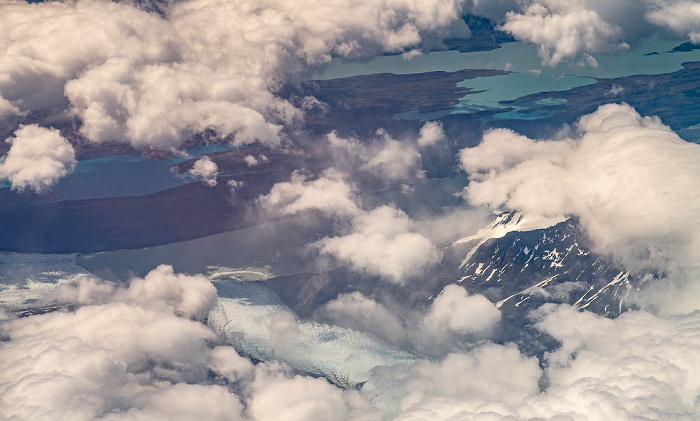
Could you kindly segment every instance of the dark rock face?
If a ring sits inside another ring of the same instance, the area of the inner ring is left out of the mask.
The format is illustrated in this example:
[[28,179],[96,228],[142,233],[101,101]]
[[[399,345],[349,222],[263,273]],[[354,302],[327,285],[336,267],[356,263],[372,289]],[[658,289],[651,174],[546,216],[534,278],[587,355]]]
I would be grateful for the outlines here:
[[549,228],[523,232],[510,232],[501,238],[489,240],[478,248],[469,260],[457,272],[455,281],[474,293],[482,293],[495,302],[506,316],[525,317],[528,312],[547,302],[564,303],[609,317],[615,317],[630,308],[628,300],[629,293],[639,281],[610,259],[592,252],[590,242],[582,231],[575,217]]

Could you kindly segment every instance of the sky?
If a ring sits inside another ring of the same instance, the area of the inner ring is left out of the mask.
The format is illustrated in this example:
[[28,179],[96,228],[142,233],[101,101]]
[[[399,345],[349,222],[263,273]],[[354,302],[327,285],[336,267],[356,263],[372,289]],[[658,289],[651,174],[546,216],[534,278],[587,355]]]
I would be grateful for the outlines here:
[[[448,284],[424,306],[404,308],[399,301],[358,291],[344,291],[303,318],[287,308],[259,316],[274,352],[304,353],[307,328],[331,326],[360,333],[412,356],[412,364],[374,366],[361,388],[346,387],[295,369],[276,359],[258,361],[239,352],[205,321],[218,304],[216,284],[205,274],[179,273],[165,264],[123,283],[85,274],[46,293],[36,305],[60,310],[24,316],[0,307],[0,419],[9,420],[384,420],[690,420],[700,418],[700,281],[700,144],[684,141],[658,116],[644,115],[628,104],[611,101],[559,128],[550,138],[536,139],[508,128],[488,128],[453,155],[454,135],[439,121],[422,121],[401,131],[380,129],[369,135],[348,135],[338,128],[311,139],[305,131],[310,115],[328,106],[314,97],[297,95],[302,82],[335,57],[362,61],[384,54],[403,54],[405,59],[444,47],[444,39],[471,37],[464,15],[484,16],[516,40],[536,45],[543,66],[598,66],[597,56],[624,51],[654,33],[681,42],[700,43],[700,2],[688,0],[295,0],[49,1],[40,3],[0,0],[0,126],[7,134],[0,164],[0,180],[18,193],[45,195],[76,168],[78,144],[125,144],[137,150],[181,154],[194,137],[208,131],[231,147],[261,145],[291,158],[313,146],[318,169],[298,168],[254,200],[265,219],[300,217],[331,220],[332,228],[306,240],[302,252],[320,268],[341,266],[390,290],[417,290],[431,270],[449,259],[449,245],[476,232],[495,212],[518,212],[537,229],[575,217],[595,252],[622,266],[631,275],[655,274],[653,281],[631,293],[636,308],[612,319],[554,302],[530,311],[526,318],[538,335],[549,335],[558,346],[535,356],[500,338],[505,315],[496,302],[457,283]],[[428,156],[454,164],[466,182],[454,193],[461,206],[419,217],[396,201],[373,199],[375,191],[391,186],[410,199],[417,184],[428,181]],[[215,189],[223,172],[206,154],[194,162],[187,174]],[[268,156],[256,153],[243,157],[250,169],[268,164]],[[234,191],[242,185],[229,179],[226,187]]]

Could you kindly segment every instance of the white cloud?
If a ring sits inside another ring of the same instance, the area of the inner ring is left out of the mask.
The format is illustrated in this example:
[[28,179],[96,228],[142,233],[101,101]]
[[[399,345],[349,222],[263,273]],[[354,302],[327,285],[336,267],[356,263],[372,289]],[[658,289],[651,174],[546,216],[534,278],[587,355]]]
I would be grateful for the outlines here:
[[320,420],[339,421],[352,420],[379,421],[382,417],[374,411],[369,402],[356,391],[344,391],[322,380],[299,376],[280,376],[278,369],[269,373],[264,370],[258,370],[256,380],[253,384],[254,394],[249,403],[249,412],[252,418],[257,421],[273,421],[277,420],[302,421],[315,419]]
[[700,5],[697,1],[685,0],[650,0],[652,6],[651,10],[647,15],[647,19],[652,23],[659,26],[667,28],[679,34],[688,38],[695,44],[700,44]]
[[76,162],[73,147],[56,129],[49,129],[33,125],[21,127],[14,133],[14,137],[9,138],[5,141],[11,144],[10,150],[0,165],[0,178],[10,182],[13,190],[22,191],[29,189],[39,193],[43,192],[58,182],[58,180],[72,171]]
[[413,311],[402,308],[391,311],[384,305],[357,292],[339,295],[336,299],[327,303],[315,312],[314,317],[319,320],[371,334],[380,339],[399,346],[408,347],[421,354],[433,357],[443,356],[474,340],[490,337],[501,318],[500,312],[495,305],[482,295],[471,295],[461,286],[452,284],[445,287],[425,311]]
[[247,155],[244,157],[244,161],[247,166],[250,167],[256,166],[262,164],[260,163],[265,163],[269,162],[269,158],[265,155],[264,154],[260,154],[256,157],[252,155]]
[[[522,354],[513,344],[471,343],[467,351],[452,352],[442,358],[390,366],[376,366],[360,392],[339,390],[322,379],[296,375],[286,366],[275,362],[253,364],[229,347],[210,345],[217,342],[215,332],[188,317],[211,310],[213,286],[202,276],[176,275],[169,266],[161,266],[142,279],[134,279],[127,288],[84,277],[73,289],[64,286],[55,299],[78,307],[16,319],[0,312],[0,333],[4,338],[0,353],[0,401],[4,416],[22,419],[131,419],[146,420],[169,419],[257,420],[290,419],[382,420],[369,401],[386,411],[389,419],[433,421],[467,419],[513,420],[616,419],[685,420],[698,418],[697,396],[700,392],[699,313],[664,318],[632,311],[613,320],[566,306],[547,305],[530,315],[536,328],[561,342],[561,348],[544,354],[543,361]],[[318,325],[300,323],[286,312],[258,326],[274,331],[276,348],[294,356],[308,351],[307,334],[325,342],[328,331]],[[452,285],[442,294],[450,299],[432,303],[453,314],[448,319],[461,325],[470,298],[461,287]],[[377,322],[392,315],[357,293],[339,298],[340,317],[349,308],[368,311]],[[407,319],[404,329],[409,334],[418,329]]]
[[440,362],[422,361],[409,368],[403,367],[377,368],[370,383],[375,401],[393,408],[396,420],[551,420],[569,419],[576,420],[613,419],[685,420],[697,418],[699,414],[696,399],[700,392],[698,351],[698,314],[665,319],[643,312],[629,312],[614,320],[564,306],[549,305],[538,312],[536,327],[562,341],[562,347],[551,353],[545,353],[543,369],[536,358],[523,356],[514,345],[483,344],[467,352],[450,354]]
[[276,183],[267,195],[260,197],[259,202],[263,207],[273,212],[277,212],[283,215],[291,215],[310,210],[319,210],[331,215],[343,215],[350,216],[355,215],[360,211],[357,204],[356,190],[354,186],[345,181],[345,175],[334,170],[326,170],[316,180],[309,180],[308,176],[298,171],[294,172],[289,182]]
[[445,134],[443,130],[443,126],[441,122],[429,121],[422,126],[420,130],[420,134],[419,138],[417,142],[420,147],[432,146],[445,139]]
[[466,289],[455,284],[446,286],[438,297],[436,297],[425,317],[424,322],[430,331],[437,332],[446,331],[461,334],[487,334],[500,320],[500,312],[495,305],[482,295],[469,295]]
[[401,284],[411,277],[421,273],[424,269],[439,262],[441,255],[433,243],[422,235],[412,231],[410,219],[405,213],[391,206],[382,206],[358,216],[354,219],[349,233],[340,236],[323,238],[314,244],[322,254],[332,255],[341,261],[349,263],[355,269],[382,276],[393,282]]
[[139,278],[132,279],[128,289],[120,290],[116,298],[123,301],[138,304],[151,309],[161,307],[179,316],[191,318],[200,315],[206,314],[216,302],[216,290],[209,280],[203,275],[192,275],[176,274],[171,266],[161,265],[147,274],[143,279]]
[[536,358],[524,357],[514,345],[503,346],[492,344],[486,344],[466,353],[452,353],[439,362],[421,361],[411,367],[380,367],[374,370],[374,376],[371,381],[377,388],[376,393],[381,402],[385,398],[397,413],[396,420],[430,420],[473,419],[476,414],[485,415],[491,413],[492,419],[506,419],[505,415],[514,415],[512,409],[510,414],[501,412],[505,409],[521,404],[524,400],[538,392],[538,381],[542,374]]
[[448,35],[468,35],[468,28],[461,20],[462,2],[453,0],[391,1],[358,0],[351,2],[288,0],[277,2],[206,0],[167,2],[161,15],[140,10],[130,2],[82,0],[76,2],[0,3],[0,96],[22,110],[73,111],[81,120],[83,134],[93,141],[126,141],[137,147],[178,148],[185,138],[205,129],[213,129],[237,145],[258,141],[274,145],[280,142],[280,127],[298,120],[302,112],[274,94],[287,82],[294,83],[311,67],[326,64],[334,54],[349,58],[369,57],[384,52],[405,52],[417,46],[435,44]]
[[[395,139],[383,129],[378,129],[375,138],[363,143],[355,138],[342,138],[334,131],[327,135],[327,139],[331,147],[335,165],[348,172],[353,172],[359,170],[379,178],[385,182],[411,181],[425,177],[425,173],[422,169],[421,156],[416,146],[416,141],[412,139]],[[430,128],[426,136],[435,135]]]
[[628,48],[627,44],[622,42],[623,32],[619,26],[606,22],[594,9],[588,9],[585,1],[538,0],[532,2],[520,13],[511,11],[507,13],[503,29],[509,32],[517,39],[537,44],[539,52],[545,64],[555,66],[565,59],[580,59],[587,64],[596,66],[595,59],[589,54],[600,52],[610,52],[615,50]]
[[545,64],[554,66],[565,60],[572,60],[581,64],[596,65],[594,53],[607,53],[627,48],[628,43],[634,43],[663,29],[665,35],[676,34],[695,43],[700,42],[700,7],[695,0],[575,0],[571,1],[553,0],[506,0],[487,2],[473,0],[471,10],[477,14],[485,14],[497,22],[504,21],[502,29],[509,32],[517,39],[536,44]]
[[366,160],[361,167],[363,170],[373,172],[388,181],[401,181],[424,177],[424,173],[421,169],[420,153],[411,146],[398,141],[387,136],[383,144],[378,148],[374,148],[367,150]]
[[[700,146],[683,140],[657,118],[640,116],[630,106],[610,104],[600,107],[595,113],[580,118],[573,138],[549,141],[535,141],[505,129],[487,131],[480,146],[460,151],[461,164],[469,174],[471,182],[464,190],[464,196],[471,204],[518,210],[527,215],[546,217],[576,215],[600,252],[612,254],[631,269],[638,271],[660,271],[671,278],[686,278],[690,289],[694,283],[693,267],[700,261],[700,204],[695,186],[700,182]],[[699,294],[685,294],[683,299],[675,304],[673,311],[688,311],[697,308]]]
[[[342,217],[348,226],[339,228],[340,235],[324,238],[312,244],[321,254],[331,256],[359,271],[381,276],[395,283],[404,283],[407,279],[420,273],[428,267],[439,262],[442,256],[431,240],[416,231],[413,222],[402,210],[386,205],[367,211],[360,208],[356,187],[345,180],[347,176],[333,169],[327,169],[319,177],[313,180],[300,172],[295,172],[289,182],[276,183],[268,194],[260,197],[257,202],[269,212],[285,215],[292,215],[313,210],[322,212],[328,216]],[[348,143],[349,147],[354,147],[354,143]]]
[[206,315],[216,302],[216,290],[208,279],[201,275],[190,276],[176,273],[168,266],[160,266],[143,278],[133,279],[127,288],[86,277],[73,287],[62,286],[53,298],[55,303],[72,304],[72,309],[19,318],[0,317],[0,334],[4,338],[0,351],[0,405],[6,418],[45,420],[65,419],[78,420],[189,420],[193,419],[230,420],[308,419],[316,415],[324,419],[377,420],[377,414],[358,392],[341,390],[322,379],[294,375],[289,368],[279,363],[261,363],[254,365],[227,346],[211,347],[218,342],[216,332],[189,317]]
[[417,49],[412,49],[412,50],[402,53],[402,58],[407,61],[412,59],[422,54],[421,50]]
[[424,218],[415,219],[414,224],[417,231],[433,241],[436,245],[443,246],[450,246],[456,241],[467,236],[473,235],[484,229],[484,224],[493,218],[493,213],[483,208],[458,208],[449,210],[443,213]]
[[315,318],[325,321],[335,325],[349,328],[368,333],[391,343],[401,343],[405,340],[406,332],[404,324],[399,315],[395,315],[384,306],[359,292],[355,292],[340,295],[335,299],[327,303],[316,312]]
[[259,165],[259,161],[252,155],[246,155],[244,158],[246,165],[250,167]]
[[[194,402],[186,396],[195,393],[202,399],[200,404],[190,406],[189,410],[214,419],[235,419],[242,409],[238,399],[219,386],[173,385],[182,382],[194,383],[206,380],[207,374],[206,362],[200,357],[206,354],[205,342],[216,339],[214,333],[203,325],[175,315],[173,310],[182,310],[183,315],[208,311],[213,302],[191,299],[190,285],[185,278],[180,288],[169,285],[173,273],[162,267],[127,289],[103,288],[101,296],[93,294],[92,299],[98,298],[105,303],[82,306],[75,311],[57,312],[7,321],[0,326],[7,340],[1,350],[0,398],[5,416],[21,419],[94,419],[102,417],[130,418],[128,414],[118,414],[132,408],[138,412],[155,412],[151,418],[166,417],[178,402]],[[222,406],[212,407],[206,403],[211,399]],[[162,405],[163,400],[173,400],[172,405]],[[95,290],[94,283],[84,288]]]
[[188,172],[189,174],[201,179],[206,182],[209,186],[213,187],[217,185],[217,178],[219,174],[219,170],[218,167],[214,161],[209,157],[205,155],[196,161],[195,161],[192,167]]
[[20,110],[10,102],[0,96],[0,121],[8,117],[15,115],[20,114]]

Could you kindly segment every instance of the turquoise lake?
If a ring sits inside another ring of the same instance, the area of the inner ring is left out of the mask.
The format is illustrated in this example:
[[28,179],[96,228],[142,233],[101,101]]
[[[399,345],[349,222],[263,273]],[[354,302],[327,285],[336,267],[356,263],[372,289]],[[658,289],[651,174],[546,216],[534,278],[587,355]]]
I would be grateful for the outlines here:
[[[395,115],[394,119],[435,119],[451,113],[469,113],[497,108],[506,108],[500,101],[510,101],[533,93],[563,91],[594,83],[596,78],[615,78],[643,74],[657,74],[673,72],[682,69],[682,62],[700,61],[700,50],[685,52],[671,52],[679,41],[667,40],[655,36],[644,40],[631,49],[614,54],[602,54],[595,57],[599,65],[595,67],[566,63],[553,67],[543,66],[535,46],[518,42],[503,44],[501,48],[483,52],[460,53],[456,51],[441,51],[427,53],[405,61],[401,55],[381,56],[362,63],[335,59],[324,69],[314,74],[312,78],[322,80],[379,73],[408,74],[436,71],[450,72],[465,69],[493,69],[508,70],[509,74],[487,77],[479,77],[461,82],[457,85],[478,92],[467,95],[452,109],[429,113],[406,112]],[[497,114],[492,118],[515,119],[535,119],[548,116],[548,111],[535,109],[526,113],[517,112],[524,108],[535,108],[550,105],[559,105],[555,102],[511,105],[513,111]]]

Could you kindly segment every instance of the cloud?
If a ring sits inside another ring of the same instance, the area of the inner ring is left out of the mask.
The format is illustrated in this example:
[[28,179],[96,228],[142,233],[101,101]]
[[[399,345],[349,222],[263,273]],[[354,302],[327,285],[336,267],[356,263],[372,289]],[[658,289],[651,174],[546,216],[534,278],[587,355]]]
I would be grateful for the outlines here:
[[10,102],[0,96],[0,121],[11,116],[20,114],[20,110]]
[[[188,409],[189,413],[198,412],[214,419],[236,419],[242,408],[237,398],[228,394],[223,386],[176,385],[181,382],[194,383],[206,381],[207,375],[205,342],[215,340],[215,334],[203,325],[176,315],[174,311],[182,311],[182,315],[209,311],[212,301],[191,300],[188,279],[181,275],[183,283],[179,287],[168,284],[173,280],[172,268],[161,267],[127,289],[103,288],[101,293],[93,294],[91,299],[99,298],[102,304],[84,305],[73,311],[57,312],[5,321],[0,327],[6,339],[1,350],[0,398],[5,416],[21,419],[56,419],[134,418],[123,412],[152,413],[152,418],[167,417],[176,408],[162,403],[196,402],[186,396],[199,396],[202,400]],[[97,282],[81,287],[94,290]],[[207,401],[216,402],[222,406],[211,407]]]
[[269,193],[259,198],[259,203],[269,211],[285,215],[291,215],[310,210],[318,210],[331,215],[339,215],[350,216],[358,214],[360,210],[357,205],[356,188],[351,184],[345,181],[345,175],[335,170],[330,169],[323,172],[320,177],[310,181],[308,176],[299,171],[293,173],[289,182],[276,183],[271,189]]
[[665,27],[678,34],[687,37],[695,44],[700,44],[700,4],[695,1],[683,0],[679,1],[667,0],[656,0],[651,2],[652,6],[651,10],[647,15],[647,19],[652,23],[661,27]]
[[700,38],[700,10],[696,1],[688,0],[580,0],[571,1],[550,0],[503,0],[494,2],[472,1],[468,7],[474,14],[487,16],[497,22],[503,22],[501,29],[511,33],[516,39],[536,44],[545,65],[555,66],[565,60],[574,61],[581,65],[597,65],[594,54],[615,52],[661,31],[665,37],[676,35],[696,43]]
[[206,182],[209,186],[213,187],[217,185],[217,178],[219,174],[219,169],[215,162],[211,161],[213,160],[206,155],[195,161],[192,167],[187,173],[191,175],[201,179]]
[[440,261],[441,255],[434,244],[426,237],[416,232],[410,219],[403,211],[392,206],[381,206],[369,211],[360,208],[355,186],[345,181],[345,175],[333,169],[327,169],[317,179],[311,180],[300,172],[294,172],[290,181],[275,184],[268,194],[260,197],[257,202],[269,212],[285,215],[291,215],[311,211],[319,211],[331,217],[341,217],[347,226],[339,228],[340,235],[323,238],[310,245],[318,250],[320,254],[331,256],[359,271],[381,276],[393,282],[401,284],[411,277],[420,273],[428,267]]
[[7,419],[138,420],[174,419],[251,420],[291,419],[307,419],[316,415],[324,419],[377,420],[377,414],[358,392],[339,389],[322,379],[294,375],[286,365],[274,362],[253,364],[229,346],[215,346],[218,341],[216,333],[196,320],[207,315],[216,303],[216,290],[208,279],[201,275],[176,274],[170,266],[160,266],[144,277],[132,279],[128,288],[84,276],[75,286],[63,286],[53,292],[52,302],[69,306],[62,310],[18,319],[4,313],[0,323],[3,345],[0,349],[0,404]]
[[412,231],[410,218],[402,211],[390,206],[382,206],[358,216],[352,222],[352,227],[347,234],[333,237],[326,237],[313,244],[323,254],[331,255],[358,270],[383,277],[395,283],[403,283],[410,277],[418,274],[428,267],[439,262],[442,256],[433,243],[422,235]]
[[[84,276],[75,286],[61,286],[55,302],[71,305],[63,310],[20,318],[0,312],[0,333],[4,340],[0,352],[0,400],[4,416],[25,419],[173,419],[253,420],[292,419],[383,420],[371,403],[383,410],[387,419],[420,420],[490,419],[494,420],[621,419],[684,420],[698,417],[696,398],[700,392],[699,313],[662,318],[643,311],[628,312],[613,320],[563,305],[546,305],[529,315],[536,329],[557,339],[562,346],[538,358],[522,354],[515,345],[476,342],[436,359],[411,360],[394,366],[376,366],[361,391],[342,390],[324,380],[295,374],[281,362],[252,363],[227,346],[217,346],[217,334],[195,320],[213,308],[213,286],[204,276],[176,274],[169,266],[160,266],[143,278],[133,279],[127,288]],[[331,332],[351,335],[347,330],[332,330],[317,324],[301,323],[284,310],[273,317],[264,312],[256,315],[268,321],[259,325],[274,332],[275,349],[286,355],[307,355],[309,334],[323,343]],[[427,311],[463,331],[464,317],[476,316],[479,296],[469,296],[461,286],[449,285]],[[335,306],[338,318],[352,308],[356,317],[367,311],[366,323],[397,320],[379,304],[356,293],[340,297]],[[421,319],[401,321],[409,334],[422,329],[409,321]],[[431,332],[440,337],[441,328]]]
[[249,411],[252,419],[259,421],[272,421],[276,420],[303,421],[313,419],[335,421],[355,420],[378,421],[382,418],[371,406],[367,400],[356,391],[344,391],[324,381],[308,377],[296,376],[280,376],[278,371],[270,373],[260,370],[253,385],[254,394],[249,403]]
[[450,246],[457,240],[476,233],[483,228],[485,224],[493,218],[493,213],[486,209],[482,208],[470,208],[458,207],[460,208],[451,209],[439,214],[434,215],[424,218],[418,218],[414,220],[414,224],[417,231],[433,241],[436,245],[443,246]]
[[[364,143],[353,137],[343,138],[334,131],[326,135],[330,150],[329,167],[315,180],[298,171],[293,174],[290,181],[275,184],[268,194],[260,197],[258,202],[269,212],[289,215],[312,210],[320,211],[328,216],[341,217],[343,223],[337,229],[339,235],[324,238],[312,244],[322,255],[330,256],[358,271],[381,276],[395,283],[401,284],[440,261],[441,255],[429,237],[444,228],[429,223],[415,224],[406,213],[391,204],[365,211],[361,206],[359,186],[364,181],[371,185],[414,181],[425,177],[425,172],[421,168],[421,156],[417,145],[420,139],[430,138],[428,143],[434,143],[444,136],[441,125],[427,123],[420,137],[396,140],[383,129],[378,130],[374,139]],[[404,185],[402,191],[410,191],[410,186]]]
[[20,127],[13,136],[5,141],[11,145],[8,153],[0,164],[0,178],[9,181],[13,190],[22,191],[29,189],[37,193],[41,193],[53,186],[60,179],[72,171],[76,162],[73,147],[56,129],[49,129],[34,125]]
[[517,39],[537,44],[539,53],[546,65],[555,66],[565,59],[579,59],[586,64],[597,66],[595,59],[589,54],[600,52],[608,52],[628,48],[627,44],[622,42],[623,32],[619,26],[606,22],[595,10],[586,8],[586,1],[565,2],[558,0],[539,0],[530,3],[521,13],[512,11],[506,14],[506,20],[502,27]]
[[[394,139],[385,129],[378,129],[375,138],[362,142],[358,139],[353,137],[345,138],[338,136],[337,132],[333,131],[326,136],[331,148],[334,164],[347,172],[355,172],[359,169],[361,173],[368,174],[378,178],[386,183],[390,183],[402,181],[411,181],[425,177],[425,173],[422,169],[421,156],[414,139]],[[424,135],[429,137],[439,135],[434,128],[428,128]]]
[[[700,202],[694,188],[700,181],[700,168],[696,164],[700,156],[700,146],[684,141],[656,117],[642,117],[628,105],[609,104],[579,119],[573,137],[557,140],[533,140],[504,129],[488,131],[479,146],[460,151],[460,162],[472,181],[464,190],[464,196],[471,204],[522,211],[526,215],[542,217],[577,216],[599,252],[612,254],[633,271],[661,273],[670,278],[686,279],[689,289],[695,284],[693,268],[700,260]],[[698,294],[686,295],[672,311],[684,312],[696,308]]]
[[445,287],[426,310],[408,310],[401,308],[391,310],[383,304],[368,297],[359,292],[339,295],[336,299],[327,303],[314,313],[315,319],[367,333],[395,345],[409,348],[423,355],[443,357],[447,354],[477,339],[490,337],[501,320],[500,310],[483,295],[471,295],[461,286],[452,284]]
[[388,405],[393,405],[394,420],[424,420],[473,419],[477,415],[490,415],[494,420],[507,419],[505,415],[515,415],[512,410],[505,413],[504,409],[519,405],[529,397],[538,394],[538,381],[542,374],[537,359],[522,355],[514,345],[505,345],[486,344],[466,353],[453,353],[438,362],[423,360],[411,367],[377,367],[373,373],[372,384],[375,388],[375,399]]
[[269,162],[269,158],[265,155],[261,154],[256,157],[252,155],[245,155],[244,160],[245,164],[249,167],[251,167],[259,165],[263,163]]
[[420,130],[420,136],[417,142],[420,147],[432,146],[445,139],[445,134],[443,130],[443,126],[441,122],[429,121],[422,126]]
[[413,148],[398,141],[393,139],[386,135],[385,141],[380,147],[369,150],[366,159],[361,168],[365,170],[376,174],[388,181],[401,181],[424,177],[424,173],[421,169],[420,154]]
[[139,304],[151,308],[162,306],[164,310],[168,310],[179,316],[191,318],[200,315],[206,314],[216,302],[216,290],[209,280],[202,275],[192,275],[176,274],[171,266],[165,265],[160,265],[149,273],[143,279],[139,278],[132,279],[128,289],[120,291],[116,299]]
[[259,164],[259,161],[252,155],[246,155],[244,158],[246,165],[250,167],[255,166]]
[[482,295],[469,295],[466,289],[454,284],[446,286],[438,297],[436,297],[425,317],[424,322],[432,332],[446,331],[461,334],[488,333],[500,320],[500,312],[495,305]]
[[562,341],[562,348],[545,355],[542,367],[536,358],[523,355],[512,345],[484,344],[464,353],[454,353],[437,362],[422,361],[411,367],[376,368],[371,382],[375,402],[392,405],[396,420],[424,420],[487,419],[491,420],[622,419],[683,420],[697,417],[698,409],[695,401],[700,385],[696,380],[699,364],[697,351],[698,317],[696,313],[668,319],[659,318],[645,312],[629,312],[614,320],[565,306],[548,305],[537,312],[537,328]]
[[341,294],[335,299],[325,304],[314,313],[314,318],[336,325],[368,333],[394,344],[402,343],[405,339],[406,333],[404,323],[399,314],[395,314],[381,304],[356,291],[351,293]]
[[323,65],[334,55],[352,59],[390,52],[401,53],[422,45],[433,47],[447,36],[467,36],[469,31],[462,19],[462,1],[442,0],[377,2],[372,0],[360,0],[348,3],[289,0],[277,2],[206,0],[163,2],[156,7],[161,13],[150,13],[127,2],[81,0],[76,2],[0,3],[0,96],[22,111],[40,110],[54,114],[69,110],[80,120],[82,134],[92,141],[126,141],[137,147],[178,148],[186,138],[206,129],[214,129],[221,137],[239,145],[258,141],[275,146],[283,139],[282,127],[300,121],[302,112],[276,94],[286,84],[296,84],[310,68]]

